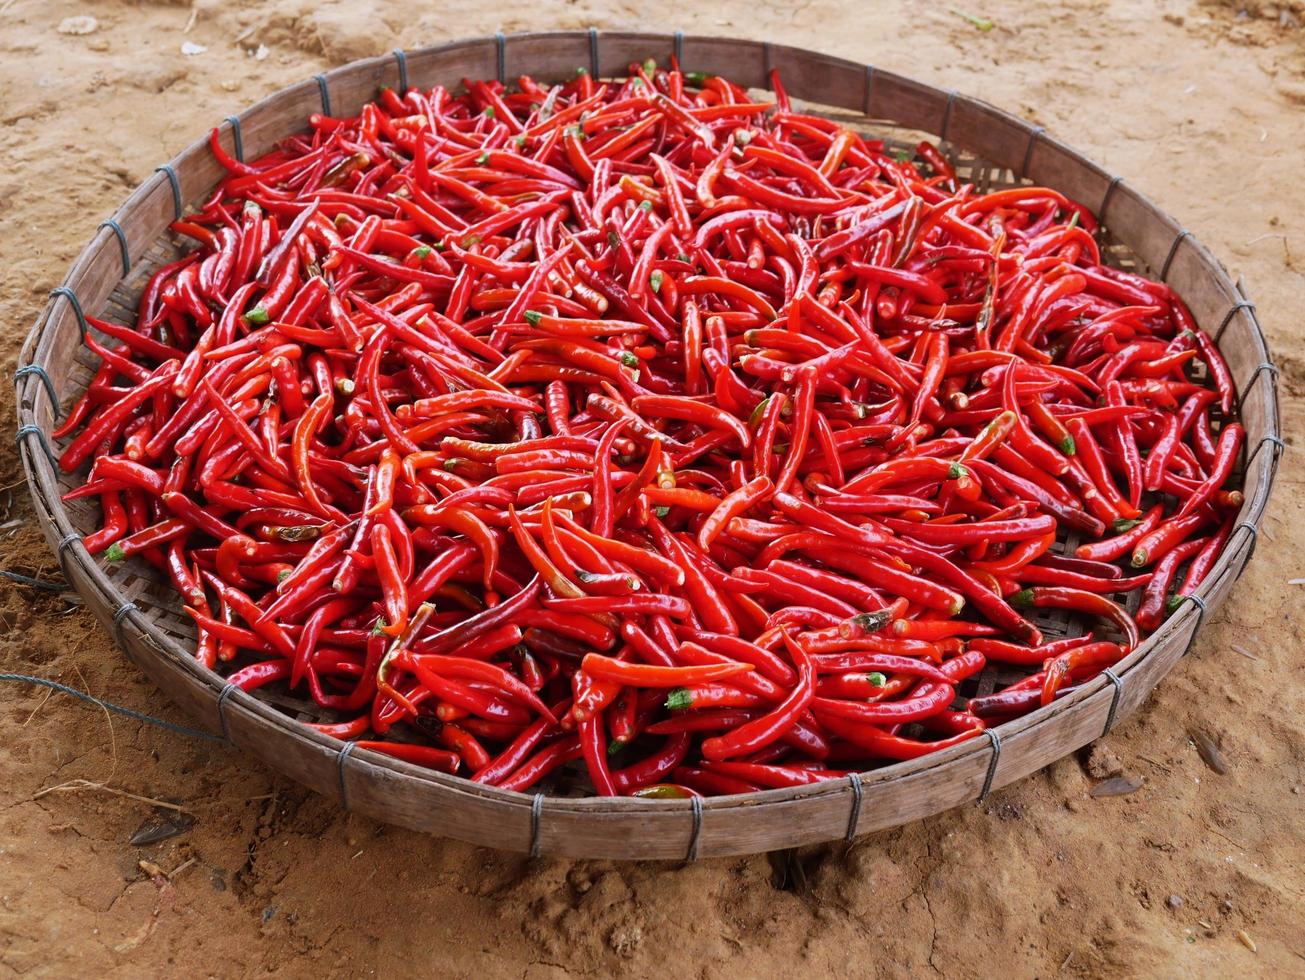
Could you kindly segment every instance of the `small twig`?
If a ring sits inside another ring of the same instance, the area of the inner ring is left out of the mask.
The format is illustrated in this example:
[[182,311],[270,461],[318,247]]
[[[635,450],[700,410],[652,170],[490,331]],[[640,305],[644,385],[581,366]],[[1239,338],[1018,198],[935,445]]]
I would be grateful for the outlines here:
[[1172,769],[1169,767],[1159,762],[1148,757],[1139,755],[1138,758],[1168,773],[1172,773]]
[[1227,836],[1208,824],[1206,824],[1207,830],[1213,833],[1232,844],[1240,850],[1244,851],[1247,850],[1246,845]]
[[172,871],[167,873],[166,877],[170,880],[174,878],[181,873],[196,863],[196,857],[191,857]]
[[35,800],[51,793],[84,789],[101,790],[115,795],[178,812],[191,812],[187,808],[175,803],[132,793],[102,784],[83,779],[76,779],[68,782],[49,787],[34,794],[30,799]]
[[45,705],[53,694],[53,689],[46,689],[45,693],[40,702],[31,712],[21,727],[26,727],[45,706]]

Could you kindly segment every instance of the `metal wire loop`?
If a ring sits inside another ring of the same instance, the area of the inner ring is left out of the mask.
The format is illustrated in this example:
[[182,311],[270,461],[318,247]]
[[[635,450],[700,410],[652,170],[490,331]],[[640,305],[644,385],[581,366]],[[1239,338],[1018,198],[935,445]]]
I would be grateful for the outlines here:
[[772,47],[771,42],[763,42],[763,66],[764,84],[769,85],[773,68],[772,51]]
[[242,126],[239,116],[235,115],[230,115],[225,117],[225,121],[231,124],[233,141],[234,155],[239,162],[244,162],[244,152]]
[[58,458],[51,448],[47,435],[41,428],[33,424],[25,424],[16,431],[15,442],[20,445],[25,437],[33,434],[37,436],[46,455],[52,465],[57,465]]
[[68,301],[74,312],[77,322],[80,335],[84,341],[88,331],[87,321],[79,299],[71,288],[65,285],[61,285],[50,291],[49,295],[53,298],[62,296]]
[[1247,310],[1255,321],[1257,312],[1255,304],[1247,300],[1239,300],[1229,309],[1216,331],[1213,338],[1217,347],[1224,333],[1235,315],[1242,310]]
[[684,33],[681,29],[674,32],[673,43],[673,53],[677,69],[682,72],[684,70],[683,59],[683,51]]
[[1272,444],[1275,448],[1275,460],[1286,448],[1286,442],[1278,436],[1273,434],[1269,434],[1262,437],[1256,447],[1249,455],[1246,462],[1246,470],[1249,470],[1255,459],[1266,444]]
[[981,790],[977,800],[982,801],[989,795],[999,763],[1001,751],[1001,738],[994,729],[986,729],[985,732],[992,746],[992,753]]
[[104,220],[97,226],[97,230],[107,227],[111,229],[118,241],[124,279],[130,272],[131,264],[128,241],[125,232],[117,221],[113,217]]
[[1183,597],[1185,601],[1190,601],[1198,607],[1199,611],[1195,624],[1190,635],[1182,656],[1184,657],[1190,652],[1208,611],[1208,606],[1204,598],[1195,594],[1189,594]]
[[183,213],[183,201],[179,178],[173,167],[168,163],[155,168],[155,172],[160,172],[164,174],[169,183],[172,195],[174,208],[174,218],[179,221]]
[[957,90],[953,89],[948,92],[942,120],[939,133],[939,144],[945,143],[947,139],[957,94]]
[[588,36],[590,63],[590,76],[596,79],[599,75],[599,34],[596,28],[591,27],[588,31]]
[[230,695],[239,689],[234,683],[228,682],[221,691],[217,700],[217,708],[224,741],[231,742],[229,726],[225,713],[225,704]]
[[1242,405],[1261,374],[1267,372],[1271,373],[1276,380],[1279,376],[1279,369],[1271,362],[1266,361],[1260,363],[1255,369],[1251,377],[1238,397],[1238,404]]
[[345,772],[347,760],[356,747],[356,742],[346,741],[337,754],[337,775],[341,806],[344,810],[349,811],[349,803]]
[[1040,127],[1040,125],[1034,125],[1036,126],[1028,131],[1028,144],[1024,149],[1024,162],[1019,165],[1019,176],[1028,177],[1028,164],[1034,162],[1034,147],[1037,146],[1037,140],[1043,133],[1047,132],[1047,127]]
[[845,839],[849,843],[853,841],[855,837],[863,800],[862,774],[858,773],[850,773],[847,778],[850,787],[852,791],[852,799]]
[[1254,554],[1258,543],[1258,527],[1250,521],[1241,521],[1234,528],[1232,533],[1235,534],[1239,531],[1244,528],[1250,533],[1251,543],[1237,576],[1239,580]]
[[876,71],[874,65],[867,65],[865,69],[865,80],[863,100],[863,115],[869,116]]
[[495,33],[496,53],[496,77],[500,85],[506,84],[506,37],[504,33],[500,31]]
[[81,535],[76,532],[71,532],[61,539],[57,546],[57,557],[60,564],[61,572],[65,580],[71,584],[71,580],[68,574],[67,564],[66,549],[74,543],[83,541]]
[[531,858],[538,858],[541,853],[541,830],[542,814],[545,797],[544,793],[538,793],[533,796],[531,807],[531,840],[529,853]]
[[313,76],[318,86],[321,104],[323,113],[327,116],[332,116],[331,99],[328,82],[324,74],[318,73]]
[[1123,181],[1122,176],[1114,176],[1111,180],[1101,202],[1097,212],[1098,219],[1102,224],[1106,224],[1106,211],[1118,187]]
[[14,378],[16,386],[24,378],[28,376],[37,376],[41,381],[47,392],[55,419],[59,420],[62,415],[56,390],[48,373],[42,365],[30,364],[17,369]]
[[396,63],[398,75],[400,95],[405,95],[409,88],[407,59],[406,52],[401,49],[393,49],[392,55]]
[[701,796],[694,796],[690,798],[692,821],[691,834],[686,855],[686,861],[695,862],[699,855],[699,848],[703,819],[703,802]]
[[1020,171],[1020,177],[1027,177],[1028,172],[1031,162],[1033,153],[1039,137],[1045,133],[1045,127],[1037,126],[1030,131],[1029,137]]
[[1180,245],[1184,240],[1191,237],[1190,231],[1183,229],[1176,236],[1170,248],[1166,258],[1161,268],[1160,277],[1161,282],[1167,282],[1169,272]]
[[1123,692],[1122,679],[1110,668],[1106,668],[1101,672],[1111,683],[1114,689],[1106,720],[1101,737],[1109,734],[1115,724],[1118,708]]
[[127,600],[121,604],[115,612],[113,618],[113,628],[115,640],[120,648],[126,649],[126,645],[123,639],[123,619],[133,611],[139,611],[137,605],[132,600]]

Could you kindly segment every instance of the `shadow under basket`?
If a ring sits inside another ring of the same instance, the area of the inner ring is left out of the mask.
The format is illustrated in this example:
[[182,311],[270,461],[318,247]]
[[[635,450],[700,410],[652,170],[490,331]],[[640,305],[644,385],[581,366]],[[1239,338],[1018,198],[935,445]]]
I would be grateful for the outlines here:
[[[51,437],[61,407],[85,390],[98,361],[81,342],[86,313],[129,324],[148,274],[180,251],[167,226],[225,176],[203,137],[140,186],[83,250],[26,340],[17,372],[18,442],[38,521],[68,580],[134,663],[195,721],[305,785],[368,817],[414,829],[513,851],[584,858],[676,860],[753,853],[853,836],[913,821],[974,800],[1042,768],[1111,730],[1187,652],[1204,619],[1226,598],[1253,553],[1282,448],[1275,370],[1252,304],[1207,249],[1137,191],[1032,125],[972,98],[852,62],[792,47],[712,37],[592,31],[499,35],[359,61],[285,89],[220,124],[221,142],[236,157],[254,159],[302,128],[311,112],[353,116],[381,87],[457,86],[462,78],[566,78],[582,66],[597,77],[623,75],[631,63],[677,56],[683,69],[724,76],[762,90],[776,68],[792,97],[878,137],[910,147],[925,133],[937,138],[962,179],[983,191],[1027,184],[1049,186],[1093,209],[1101,221],[1104,260],[1171,284],[1220,346],[1238,387],[1238,417],[1249,435],[1241,473],[1245,500],[1228,544],[1205,583],[1157,631],[1111,670],[1055,703],[936,754],[811,786],[708,799],[654,800],[578,796],[583,781],[563,775],[546,793],[528,795],[487,787],[410,765],[324,736],[302,722],[325,719],[314,705],[275,688],[247,694],[194,661],[194,627],[162,575],[145,563],[100,561],[88,555],[81,538],[97,526],[99,506],[85,499],[64,505],[60,496],[84,480],[84,473],[62,474],[53,462]],[[1090,624],[1054,610],[1037,621],[1050,636],[1075,635]],[[963,694],[987,693],[1019,676],[996,665],[969,683]]]

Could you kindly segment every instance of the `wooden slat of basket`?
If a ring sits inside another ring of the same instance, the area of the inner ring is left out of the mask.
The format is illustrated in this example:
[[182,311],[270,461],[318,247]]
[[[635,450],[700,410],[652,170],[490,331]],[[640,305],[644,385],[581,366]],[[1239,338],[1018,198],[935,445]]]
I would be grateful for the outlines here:
[[[849,780],[703,802],[700,813],[680,801],[535,798],[479,786],[360,750],[350,751],[197,665],[182,642],[190,630],[167,589],[129,563],[104,571],[74,538],[95,520],[93,505],[66,508],[58,501],[63,487],[35,437],[26,437],[20,450],[43,532],[64,558],[70,582],[143,670],[201,724],[353,809],[403,825],[506,848],[591,857],[661,858],[753,852],[893,826],[975,798],[986,785],[1000,786],[1036,770],[1101,734],[1108,720],[1126,717],[1184,652],[1204,613],[1190,603],[1115,668],[1121,691],[1104,678],[1047,708],[1000,727],[1001,751],[987,738],[862,775],[859,798]],[[1211,610],[1225,598],[1249,557],[1277,467],[1278,413],[1268,351],[1252,312],[1234,309],[1243,297],[1211,255],[1140,194],[1030,125],[980,101],[840,59],[782,46],[718,38],[626,33],[561,32],[463,41],[405,55],[409,84],[420,86],[527,72],[542,78],[570,77],[578,67],[620,74],[628,63],[680,51],[685,69],[723,74],[751,87],[765,86],[769,67],[778,68],[792,96],[890,120],[899,127],[943,134],[976,185],[1009,186],[1023,175],[1091,204],[1109,199],[1108,228],[1129,247],[1112,247],[1111,255],[1141,272],[1166,270],[1201,325],[1212,330],[1228,320],[1222,346],[1240,388],[1251,385],[1241,413],[1251,439],[1241,524],[1200,595]],[[24,347],[23,362],[45,365],[62,400],[86,385],[93,362],[80,348],[72,308],[62,299],[49,304]],[[159,173],[130,197],[118,214],[136,270],[133,285],[170,254],[164,235],[174,211],[171,184]],[[260,102],[239,117],[245,156],[255,158],[324,107],[318,82],[310,79]],[[130,318],[132,289],[110,296],[122,272],[117,239],[104,228],[80,256],[66,280],[88,312],[107,309]],[[353,115],[380,83],[397,84],[399,60],[385,56],[337,69],[326,76],[327,98],[336,114]],[[172,162],[187,203],[199,200],[222,174],[201,138]],[[48,433],[54,410],[38,377],[19,382],[20,421]],[[1062,615],[1042,618],[1050,632],[1078,631],[1082,625]],[[233,150],[231,123],[222,123],[224,145]]]

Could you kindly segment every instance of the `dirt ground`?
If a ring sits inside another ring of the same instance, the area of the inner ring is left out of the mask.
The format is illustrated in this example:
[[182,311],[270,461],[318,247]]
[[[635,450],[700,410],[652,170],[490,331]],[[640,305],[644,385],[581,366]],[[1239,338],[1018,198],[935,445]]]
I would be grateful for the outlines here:
[[[115,717],[39,688],[0,686],[0,976],[287,975],[667,976],[816,975],[1305,975],[1305,721],[1299,588],[1305,532],[1305,458],[1287,452],[1264,541],[1233,599],[1149,702],[1086,758],[1069,758],[981,803],[856,843],[805,849],[779,871],[764,857],[676,866],[529,860],[412,834],[348,815],[239,753]],[[1031,118],[1151,194],[1246,280],[1281,367],[1286,432],[1305,421],[1305,186],[1299,178],[1305,134],[1305,10],[1300,0],[1220,4],[966,0],[964,13],[991,19],[985,31],[942,4],[813,0],[798,5],[720,0],[708,5],[540,0],[527,5],[362,3],[322,0],[62,3],[0,0],[0,359],[12,371],[22,338],[94,227],[156,166],[221,118],[290,82],[357,57],[468,35],[561,27],[642,28],[751,36],[819,48],[970,92]],[[123,704],[183,720],[115,649],[89,613],[48,594],[0,580],[0,669],[56,678]],[[5,386],[0,484],[0,568],[51,577],[58,570],[35,527],[14,449],[11,390]],[[1091,798],[1095,780],[1118,771],[1145,781],[1131,796]],[[132,846],[136,832],[167,819],[194,825],[160,844]],[[1228,763],[1223,776],[1204,765],[1191,738],[1210,736]],[[76,14],[97,19],[93,33],[60,33],[61,21]],[[142,797],[175,802],[184,816],[157,809]]]

